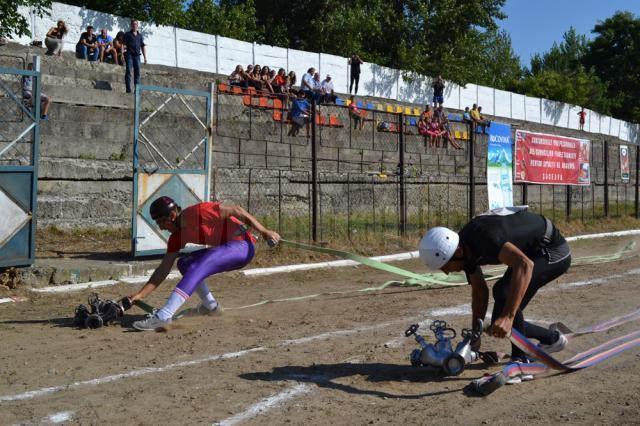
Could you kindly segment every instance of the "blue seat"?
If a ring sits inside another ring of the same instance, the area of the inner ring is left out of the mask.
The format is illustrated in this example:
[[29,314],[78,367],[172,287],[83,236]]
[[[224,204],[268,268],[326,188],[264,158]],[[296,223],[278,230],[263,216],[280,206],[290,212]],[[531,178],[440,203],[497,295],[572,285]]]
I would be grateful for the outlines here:
[[367,109],[370,110],[375,110],[375,105],[371,103],[367,103],[366,106]]
[[417,126],[417,120],[414,118],[410,118],[409,122],[411,126]]
[[336,105],[340,106],[344,106],[345,104],[344,100],[343,100],[340,98],[336,98],[337,99],[335,101]]
[[457,116],[455,114],[449,113],[448,115],[448,119],[451,121],[455,121],[457,120]]
[[364,106],[362,102],[363,101],[357,101],[356,104],[357,107],[361,109],[365,108],[364,107]]

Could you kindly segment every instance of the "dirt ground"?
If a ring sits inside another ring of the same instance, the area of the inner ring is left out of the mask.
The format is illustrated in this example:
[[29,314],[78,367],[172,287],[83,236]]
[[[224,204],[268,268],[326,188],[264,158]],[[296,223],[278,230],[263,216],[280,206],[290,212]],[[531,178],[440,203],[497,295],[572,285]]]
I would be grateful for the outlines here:
[[[182,318],[166,333],[130,332],[128,326],[143,314],[134,308],[121,324],[97,330],[76,330],[70,325],[74,306],[86,301],[89,291],[45,296],[21,290],[28,302],[0,304],[0,424],[215,424],[363,424],[640,424],[640,348],[630,350],[595,367],[567,375],[548,375],[519,385],[505,386],[486,398],[465,396],[462,389],[473,379],[500,367],[486,368],[480,363],[469,366],[460,377],[445,377],[428,369],[411,367],[407,356],[418,344],[402,335],[409,324],[444,318],[457,330],[468,325],[469,287],[440,289],[390,288],[379,292],[321,296],[307,300],[269,304],[247,309],[232,309],[261,300],[297,296],[336,290],[355,290],[380,284],[396,276],[361,267],[249,278],[233,272],[207,281],[226,310],[221,317]],[[560,320],[574,328],[588,326],[640,308],[640,256],[630,256],[619,262],[571,268],[569,273],[542,289],[525,311],[526,317],[544,324]],[[638,321],[608,331],[574,338],[559,358],[564,359],[607,340],[639,329]],[[613,253],[631,240],[627,238],[582,241],[571,245],[576,256]],[[135,286],[123,285],[100,289],[101,298],[115,298],[133,292]],[[147,302],[160,306],[176,284],[166,282]],[[508,341],[484,338],[483,349],[509,351]],[[397,265],[420,273],[424,268],[415,260]],[[421,332],[432,341],[425,325]],[[187,306],[196,306],[197,300],[191,299]]]

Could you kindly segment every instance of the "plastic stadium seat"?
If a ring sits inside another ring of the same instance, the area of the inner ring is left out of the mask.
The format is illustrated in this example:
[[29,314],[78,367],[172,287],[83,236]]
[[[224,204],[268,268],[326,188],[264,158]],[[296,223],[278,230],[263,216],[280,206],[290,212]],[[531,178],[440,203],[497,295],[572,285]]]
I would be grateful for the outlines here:
[[231,86],[232,92],[234,94],[239,95],[243,94],[242,88],[239,86]]
[[251,95],[255,96],[257,93],[256,89],[253,87],[248,87],[247,89],[247,93]]
[[281,121],[282,119],[282,113],[283,112],[275,110],[277,111],[273,111],[273,119],[276,121]]
[[393,106],[388,104],[386,106],[386,112],[393,113],[394,111]]
[[218,86],[218,92],[225,93],[229,92],[229,87],[228,85],[223,83],[219,83]]
[[283,109],[283,104],[281,99],[275,98],[273,100],[273,108],[276,109],[280,110]]
[[370,103],[367,103],[366,105],[366,109],[371,110],[375,110],[375,108],[374,104]]
[[333,127],[343,127],[343,125],[342,123],[336,115],[330,114],[329,117],[329,125]]
[[420,108],[415,108],[414,106],[413,111],[413,115],[415,116],[419,116],[421,115],[421,111]]
[[246,96],[243,96],[243,103],[245,106],[252,107],[252,97],[248,95],[244,95]]
[[336,104],[336,105],[340,106],[344,106],[345,104],[344,100],[340,98],[336,98],[335,102]]
[[381,111],[385,111],[385,109],[383,105],[381,104],[376,104],[376,110]]
[[456,115],[451,113],[449,113],[447,117],[448,117],[448,120],[452,121],[456,120]]
[[394,112],[398,113],[402,113],[403,111],[403,107],[400,105],[396,105],[396,111]]
[[358,101],[357,100],[356,105],[359,109],[363,109],[364,107],[363,103],[361,102],[363,101]]
[[271,106],[269,102],[269,99],[265,97],[260,97],[258,103],[258,107],[261,108],[271,108]]
[[462,139],[462,136],[460,131],[459,130],[455,130],[454,135],[456,139]]
[[316,124],[319,125],[325,125],[326,121],[324,116],[320,113],[317,113],[316,116]]
[[407,115],[412,115],[411,108],[409,107],[405,107],[404,110],[404,114]]
[[462,134],[462,138],[463,140],[467,140],[469,139],[469,135],[467,131],[464,131]]
[[417,120],[414,118],[410,118],[409,120],[409,124],[412,126],[417,126]]

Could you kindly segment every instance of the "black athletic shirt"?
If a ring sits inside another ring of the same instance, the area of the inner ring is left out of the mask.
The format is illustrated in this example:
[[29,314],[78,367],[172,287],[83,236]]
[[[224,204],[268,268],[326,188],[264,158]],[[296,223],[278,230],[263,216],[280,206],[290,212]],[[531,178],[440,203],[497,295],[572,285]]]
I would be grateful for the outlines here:
[[361,71],[361,67],[360,69],[361,62],[355,55],[351,57],[351,65],[350,63],[351,69],[351,75],[357,76],[356,75],[360,76]]
[[[478,266],[490,264],[501,264],[497,257],[503,245],[508,242],[512,243],[530,258],[542,248],[542,241],[546,228],[546,222],[544,217],[538,214],[523,211],[506,216],[491,215],[474,217],[459,233],[460,243],[464,250],[465,256],[468,260],[465,271],[472,274]],[[551,241],[546,247],[554,247],[567,242],[557,229],[553,226]]]

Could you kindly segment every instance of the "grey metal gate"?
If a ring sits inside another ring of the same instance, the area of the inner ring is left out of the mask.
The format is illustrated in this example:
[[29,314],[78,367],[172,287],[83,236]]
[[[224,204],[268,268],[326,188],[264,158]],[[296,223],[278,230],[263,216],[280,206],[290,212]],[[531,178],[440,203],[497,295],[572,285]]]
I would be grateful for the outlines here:
[[165,252],[168,233],[161,231],[150,217],[149,208],[152,201],[161,196],[170,196],[183,208],[209,199],[211,126],[212,122],[212,93],[208,92],[138,85],[135,91],[133,200],[132,237],[132,251],[134,256],[139,256],[159,254]]
[[[36,200],[38,177],[37,169],[39,156],[40,126],[40,90],[41,86],[40,59],[37,55],[33,57],[33,70],[6,68],[0,67],[0,211],[2,212],[0,220],[0,267],[27,265],[33,264],[35,258]],[[31,93],[23,91],[23,85],[31,79]]]

